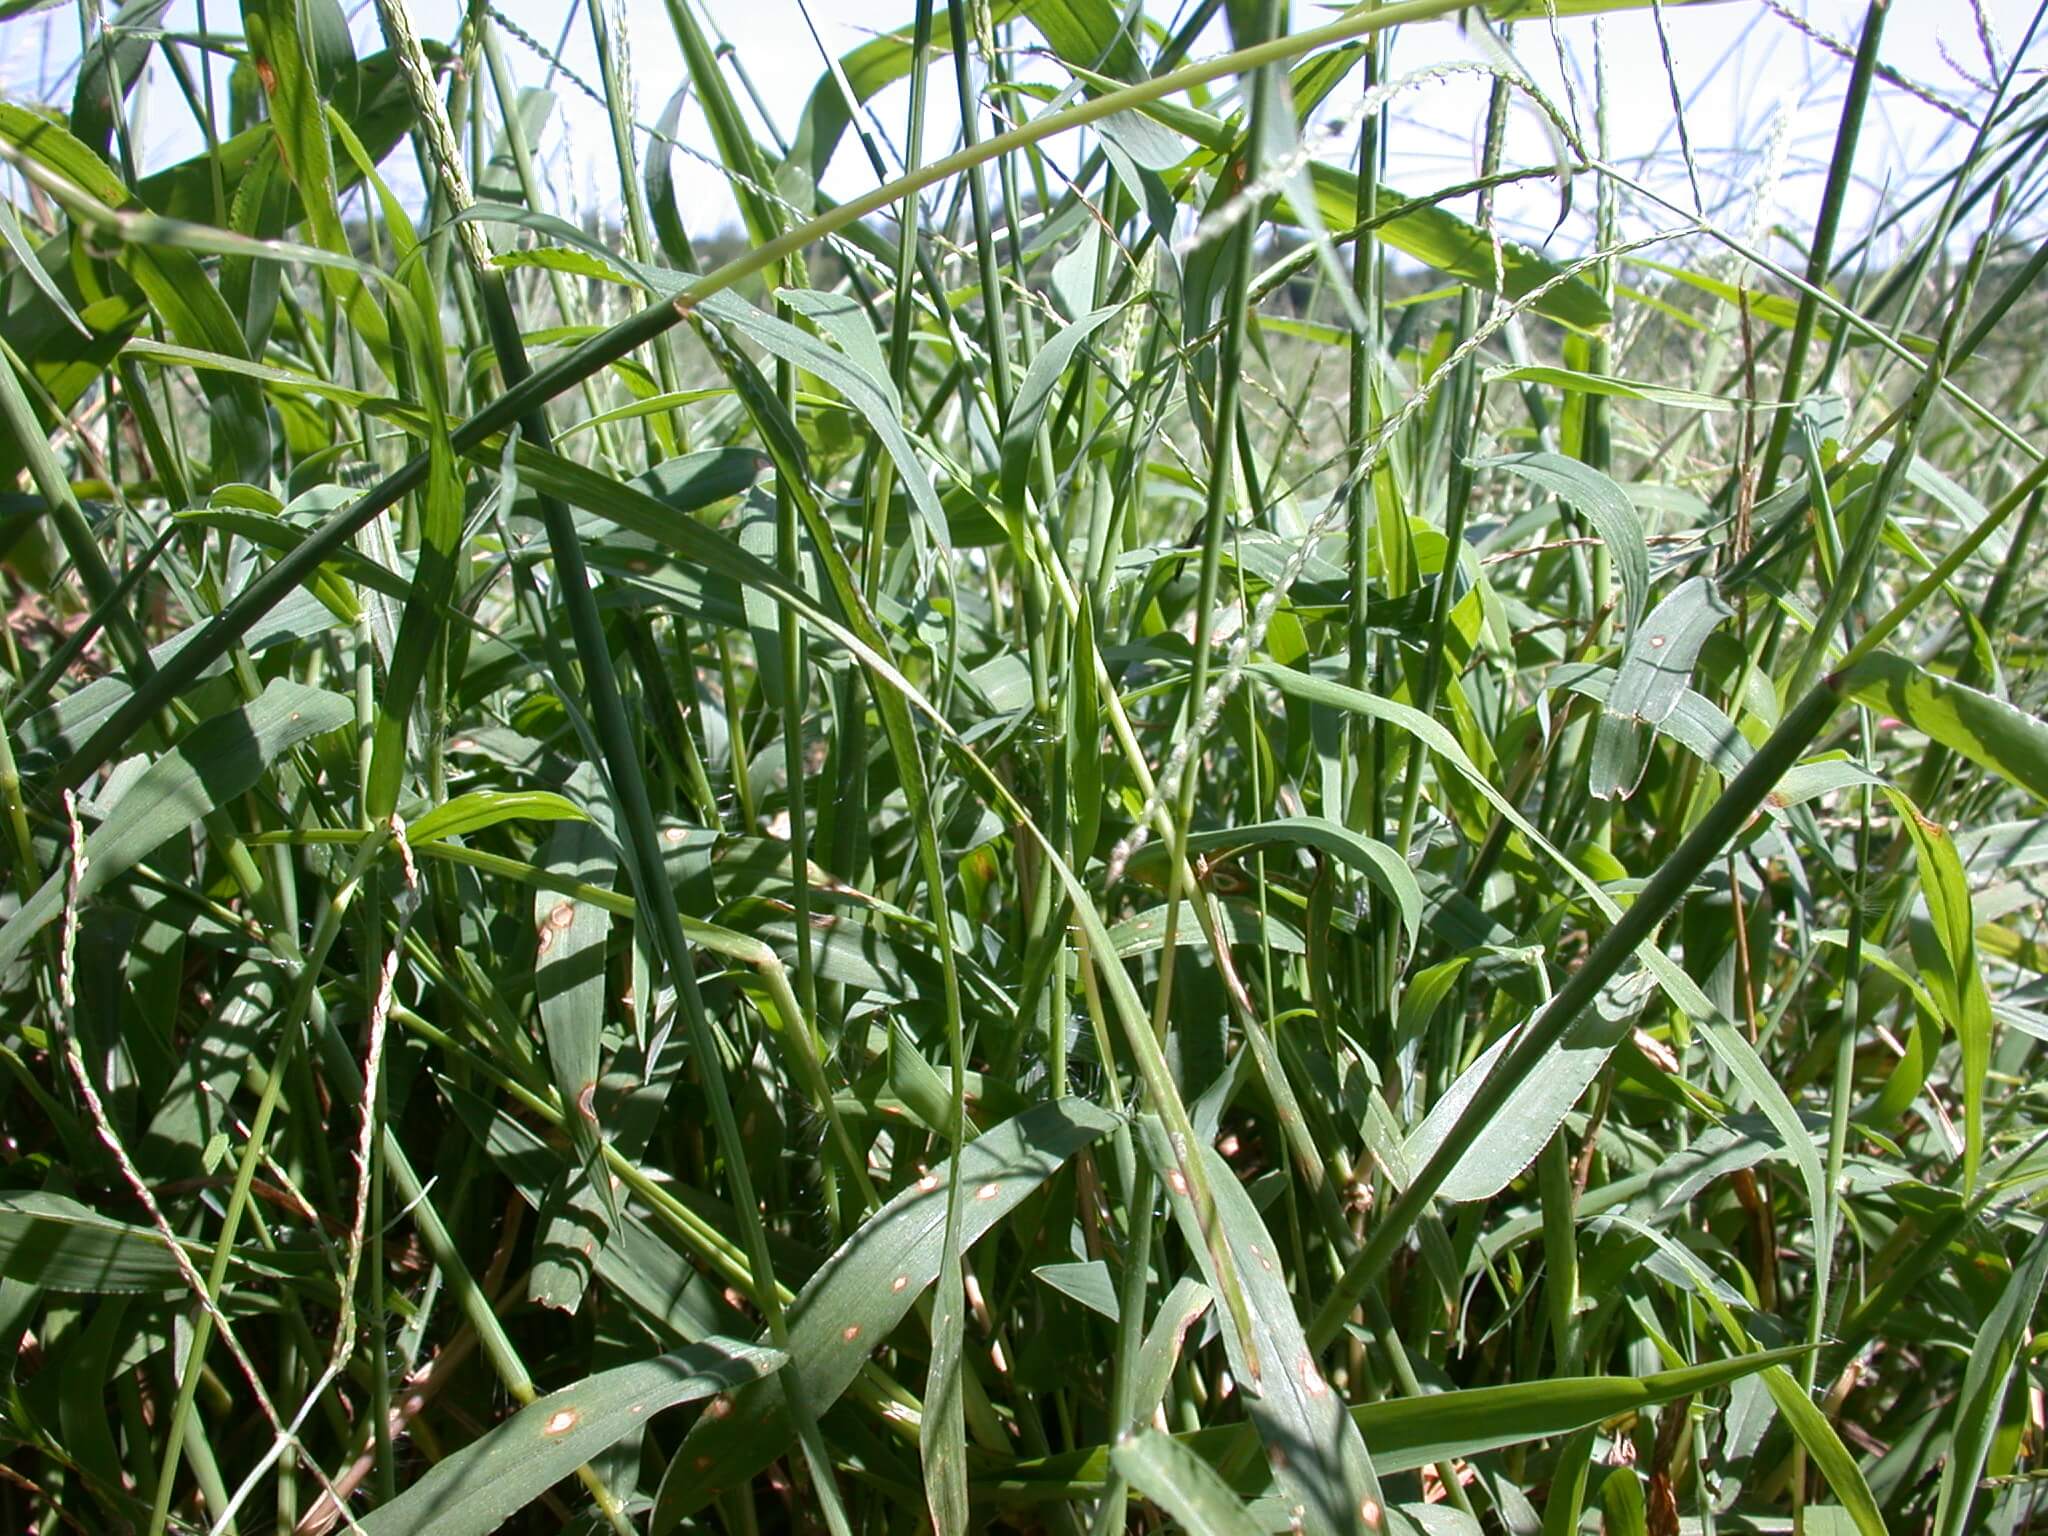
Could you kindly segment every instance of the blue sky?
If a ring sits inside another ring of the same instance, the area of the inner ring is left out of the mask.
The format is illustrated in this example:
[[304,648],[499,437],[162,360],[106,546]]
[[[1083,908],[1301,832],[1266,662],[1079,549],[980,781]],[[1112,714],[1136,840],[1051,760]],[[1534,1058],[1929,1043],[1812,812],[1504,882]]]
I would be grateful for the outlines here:
[[[1741,229],[1810,220],[1837,118],[1846,66],[1760,0],[1666,8],[1670,41],[1694,154],[1713,214]],[[771,0],[710,0],[699,7],[734,44],[773,119],[787,131],[823,70],[822,46],[837,55],[914,14],[907,0]],[[1616,157],[1651,156],[1644,177],[1666,193],[1690,200],[1671,134],[1670,90],[1651,15],[1641,11],[1604,21]],[[1395,102],[1390,181],[1398,187],[1438,185],[1471,173],[1486,83],[1468,74],[1420,84]],[[1894,0],[1883,60],[1935,94],[1966,105],[1987,68],[1971,7],[1965,0]],[[1894,197],[1962,151],[1962,126],[1903,90],[1882,87],[1859,163],[1886,171]],[[608,130],[600,108],[558,78],[559,105],[542,145],[550,185],[574,212],[615,198]],[[78,45],[78,8],[65,4],[0,25],[0,88],[18,98],[65,99]],[[664,0],[623,0],[640,122],[650,122],[684,74]],[[193,153],[200,140],[167,73],[158,65],[150,82],[143,143],[152,166]],[[1478,55],[1453,24],[1404,28],[1392,67],[1397,75]],[[684,155],[677,164],[682,205],[695,227],[715,227],[731,218],[731,202],[717,171]],[[1567,102],[1549,29],[1525,23],[1513,41],[1523,65],[1561,107]],[[1852,42],[1865,6],[1857,0],[1776,0],[1823,34]],[[562,31],[569,0],[500,0],[505,14],[551,46]],[[2003,51],[2013,49],[2033,13],[2035,0],[1983,0],[1982,11]],[[1540,236],[1556,217],[1555,187],[1537,186],[1507,203],[1505,217]],[[868,162],[849,142],[831,169],[826,189],[842,198],[874,184]],[[1508,152],[1534,164],[1554,158],[1534,109],[1516,115]],[[957,131],[949,73],[937,76],[928,146],[942,153]],[[597,74],[588,22],[578,13],[562,57],[569,70],[594,83]],[[1586,20],[1566,20],[1558,30],[1577,64],[1583,109],[1593,30]],[[416,0],[415,12],[428,35],[448,36],[458,8],[453,0]],[[899,140],[908,97],[901,86],[876,98],[875,111]],[[546,63],[514,40],[507,45],[521,83],[540,83]],[[364,48],[377,47],[375,15],[366,0],[345,0]],[[1849,228],[1869,219],[1880,187],[1872,181],[1851,204]],[[173,30],[195,26],[198,0],[177,0],[167,19]],[[708,154],[703,122],[693,109],[685,117],[683,141]],[[1333,9],[1295,1],[1296,26],[1319,22]],[[234,15],[232,0],[211,0],[215,25]],[[1036,77],[1059,83],[1057,70],[1042,61],[1027,67]],[[2029,62],[2048,63],[2048,44],[2036,43]],[[1582,227],[1567,226],[1559,242],[1583,239]],[[1341,115],[1348,100],[1340,93],[1329,109]],[[1171,16],[1170,4],[1154,3],[1153,15]],[[1221,50],[1220,32],[1199,51]]]

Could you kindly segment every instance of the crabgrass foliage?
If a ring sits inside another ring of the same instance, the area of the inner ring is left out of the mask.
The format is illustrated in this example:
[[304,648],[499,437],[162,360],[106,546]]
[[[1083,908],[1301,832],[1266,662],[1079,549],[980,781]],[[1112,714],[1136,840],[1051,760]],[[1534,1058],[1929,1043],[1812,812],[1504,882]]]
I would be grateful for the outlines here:
[[[796,121],[769,119],[713,5],[667,0],[684,78],[641,122],[624,11],[588,0],[594,80],[487,2],[433,40],[401,0],[218,0],[184,31],[163,0],[80,0],[78,68],[55,104],[0,99],[0,687],[0,1528],[97,1532],[727,1531],[2012,1532],[2032,1528],[2044,1437],[2034,1320],[2048,1266],[2038,1042],[2047,1037],[2048,726],[2041,721],[2045,102],[2033,31],[1955,7],[1974,60],[1895,58],[1883,0],[1811,20],[1764,0],[1750,20],[1819,35],[1832,138],[1717,162],[1691,122],[1675,0],[1397,0],[1333,11],[1271,0],[905,0],[903,25],[829,62]],[[562,203],[545,149],[555,92],[606,103],[611,186],[595,211]],[[1394,173],[1450,76],[1477,76],[1476,162],[1434,192]],[[1951,119],[1936,164],[1885,164],[1883,114],[1908,96]],[[679,154],[718,161],[739,225],[678,199]],[[1654,29],[1666,74],[1618,80],[1604,50],[1621,28]],[[189,109],[202,152],[147,173],[149,120]],[[1803,214],[1770,221],[1789,157],[1818,155]],[[28,35],[35,0],[4,0],[0,51]],[[1408,66],[1454,28],[1471,63]],[[1617,102],[1672,103],[1639,143]],[[832,165],[873,172],[840,201],[819,192]]]

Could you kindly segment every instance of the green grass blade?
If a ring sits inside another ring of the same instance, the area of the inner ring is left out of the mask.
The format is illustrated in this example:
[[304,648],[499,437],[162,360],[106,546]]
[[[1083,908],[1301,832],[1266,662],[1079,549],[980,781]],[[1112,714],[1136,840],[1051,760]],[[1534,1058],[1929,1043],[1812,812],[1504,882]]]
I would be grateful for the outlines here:
[[435,1466],[394,1501],[359,1518],[365,1536],[390,1536],[429,1528],[456,1536],[486,1536],[575,1470],[667,1408],[736,1391],[785,1367],[781,1352],[731,1340],[704,1340],[654,1359],[602,1372],[539,1398]]

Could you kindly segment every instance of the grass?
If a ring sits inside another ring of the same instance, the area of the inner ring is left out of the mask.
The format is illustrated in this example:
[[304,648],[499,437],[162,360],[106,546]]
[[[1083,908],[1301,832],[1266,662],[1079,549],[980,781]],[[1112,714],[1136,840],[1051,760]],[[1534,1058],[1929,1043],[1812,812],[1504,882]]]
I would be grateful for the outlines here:
[[[0,1528],[53,1532],[917,1531],[2030,1531],[2044,1445],[2033,1322],[2048,1269],[2037,1042],[2046,1037],[2041,391],[2043,112],[2034,35],[1958,23],[1983,56],[1957,90],[1887,49],[1883,0],[1822,41],[1838,118],[1798,226],[1760,222],[1788,150],[1716,160],[1689,103],[1680,4],[1402,1],[1310,16],[1269,0],[1162,8],[927,0],[824,71],[799,122],[770,121],[716,8],[668,0],[685,89],[640,122],[625,14],[587,8],[596,81],[488,4],[436,42],[399,0],[348,18],[328,0],[257,0],[186,33],[138,3],[82,6],[76,82],[48,108],[1,100],[0,411]],[[1459,26],[1482,66],[1472,165],[1419,193],[1399,153],[1429,133],[1409,50]],[[596,214],[556,201],[547,93],[583,87],[605,104],[614,183]],[[1626,26],[1658,35],[1670,132],[1628,143],[1607,51]],[[684,112],[714,149],[740,223],[722,232],[676,194]],[[1881,164],[1882,114],[1910,95],[1953,119],[1936,164]],[[142,154],[169,79],[205,150],[160,172]],[[872,190],[835,203],[814,189],[833,159],[872,170]],[[1521,227],[1535,185],[1565,198],[1557,232]],[[1759,27],[1822,25],[1762,3]]]

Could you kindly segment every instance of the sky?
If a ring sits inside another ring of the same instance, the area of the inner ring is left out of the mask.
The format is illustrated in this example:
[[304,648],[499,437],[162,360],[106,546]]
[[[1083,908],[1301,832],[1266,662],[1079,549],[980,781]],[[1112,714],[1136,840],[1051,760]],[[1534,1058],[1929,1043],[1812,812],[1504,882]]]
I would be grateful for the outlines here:
[[[1730,0],[1664,8],[1672,63],[1668,74],[1649,10],[1606,17],[1600,31],[1610,90],[1610,140],[1617,163],[1688,208],[1692,193],[1672,129],[1672,79],[1685,103],[1687,135],[1709,214],[1739,234],[1810,223],[1838,118],[1848,65],[1788,17],[1829,38],[1853,45],[1866,6],[1859,0]],[[911,19],[914,0],[692,0],[734,47],[771,121],[787,135],[824,69],[824,59]],[[1399,190],[1439,186],[1474,173],[1488,81],[1474,72],[1441,74],[1441,67],[1482,57],[1453,23],[1403,27],[1390,66],[1393,76],[1422,76],[1393,101],[1388,182]],[[599,79],[588,17],[565,0],[500,0],[501,13],[552,51],[569,19],[555,110],[539,146],[547,184],[569,214],[615,207],[617,182],[605,113],[572,82]],[[2019,44],[2038,0],[1894,0],[1880,57],[1923,93],[1966,107],[1989,71],[1976,17],[1984,18],[2001,61]],[[1867,171],[1849,205],[1846,228],[1866,226],[1883,197],[1895,202],[1918,178],[1957,160],[1968,140],[1965,126],[1905,88],[1879,86],[1857,162]],[[67,102],[78,48],[79,7],[65,4],[0,23],[0,90],[16,99]],[[1556,28],[1525,22],[1511,41],[1521,65],[1561,112],[1590,115],[1593,23],[1566,18]],[[650,124],[685,74],[664,0],[605,0],[622,19],[639,123]],[[700,113],[686,108],[676,166],[679,202],[693,230],[729,226],[735,214]],[[159,62],[146,83],[142,141],[146,170],[196,153],[201,140],[168,72]],[[1501,215],[1511,230],[1568,247],[1584,241],[1590,193],[1578,194],[1575,220],[1551,237],[1560,202],[1554,180],[1505,195]],[[1535,106],[1521,99],[1511,124],[1507,158],[1536,166],[1556,162],[1555,141]],[[849,134],[827,176],[824,190],[840,199],[872,188],[875,173]],[[950,71],[934,73],[928,153],[950,150],[959,129]],[[457,0],[413,0],[422,33],[446,39],[453,31]],[[891,140],[900,144],[909,96],[901,84],[876,97],[872,107]],[[521,85],[541,84],[549,64],[518,37],[507,37],[508,58]],[[343,0],[363,53],[379,47],[375,11],[367,0]],[[200,0],[176,0],[165,21],[172,31],[195,30]],[[1021,59],[1024,77],[1060,85],[1065,78],[1048,59]],[[1337,8],[1293,1],[1295,27],[1318,24]],[[1324,115],[1339,118],[1358,99],[1355,87],[1332,97]],[[1220,26],[1200,40],[1197,57],[1227,50]],[[1645,204],[1631,211],[1637,228],[1672,217]],[[2025,64],[2048,67],[2048,40],[2036,40]],[[1150,13],[1167,20],[1183,0],[1150,0]],[[1573,62],[1574,91],[1565,90],[1557,42]],[[231,0],[211,0],[215,25],[235,16]],[[412,173],[396,156],[386,167],[402,184]],[[1016,43],[1037,44],[1036,33],[1018,26]],[[1071,164],[1072,141],[1054,152]]]

